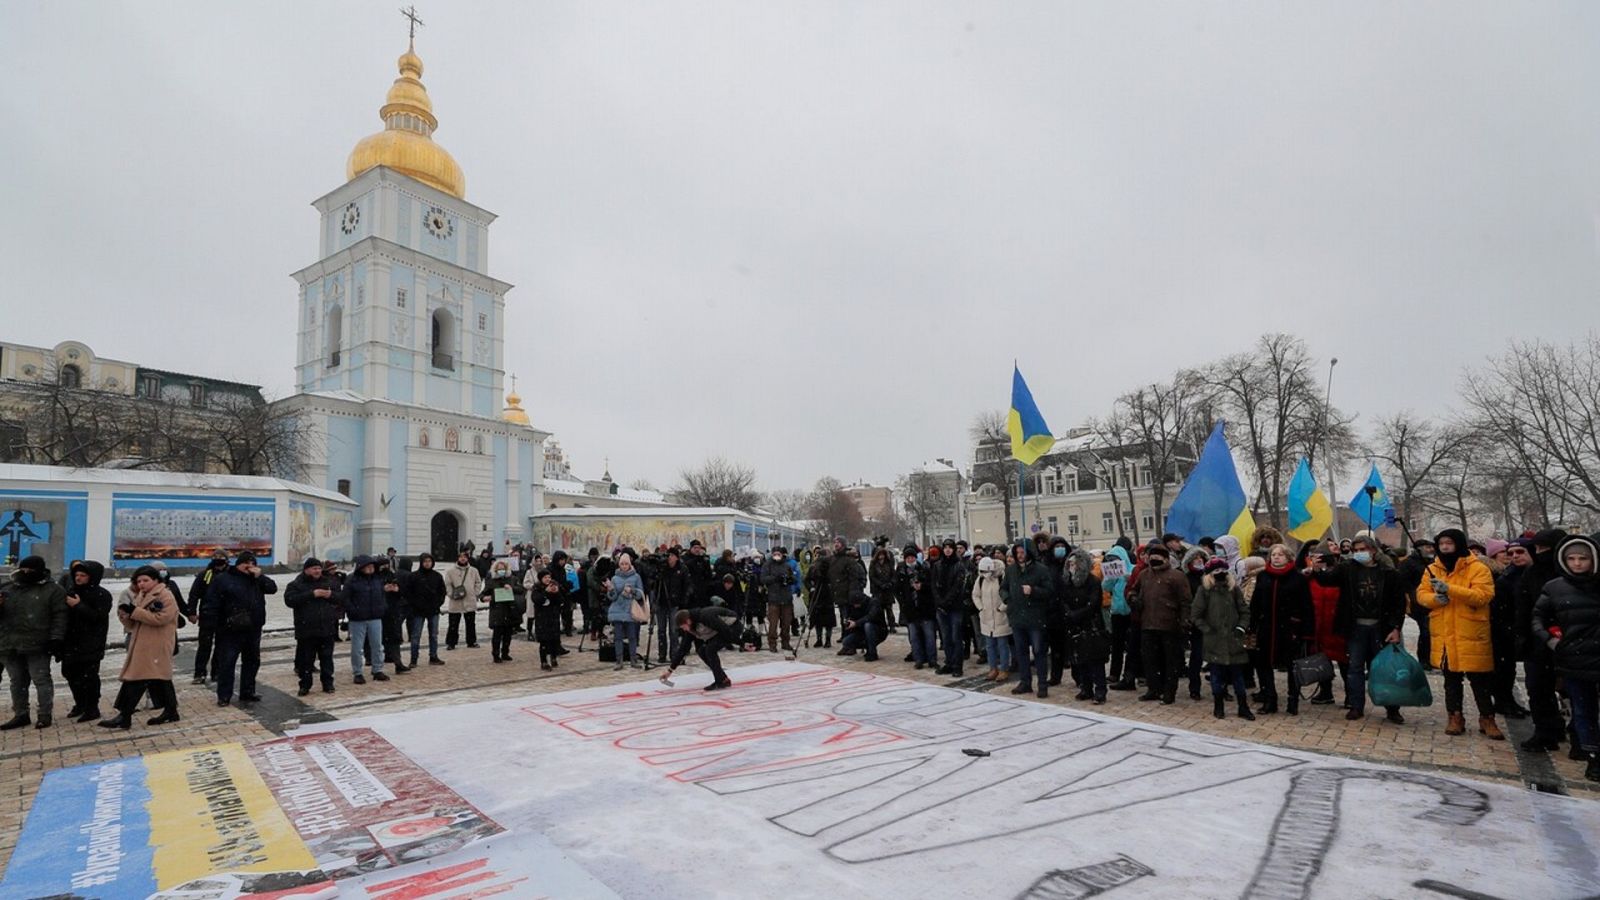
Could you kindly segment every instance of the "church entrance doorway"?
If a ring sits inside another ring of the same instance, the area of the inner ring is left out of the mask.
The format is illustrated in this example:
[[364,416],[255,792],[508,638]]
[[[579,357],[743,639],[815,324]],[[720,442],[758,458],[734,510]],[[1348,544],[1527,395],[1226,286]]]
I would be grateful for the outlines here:
[[460,522],[456,514],[447,510],[438,512],[432,517],[430,529],[430,546],[432,554],[440,564],[446,561],[454,562],[458,554],[460,543]]

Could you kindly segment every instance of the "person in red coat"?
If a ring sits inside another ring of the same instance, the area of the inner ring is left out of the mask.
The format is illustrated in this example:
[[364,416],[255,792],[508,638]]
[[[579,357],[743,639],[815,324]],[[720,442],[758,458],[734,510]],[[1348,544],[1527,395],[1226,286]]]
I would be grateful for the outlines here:
[[[1341,589],[1337,582],[1325,584],[1317,578],[1317,574],[1332,571],[1338,563],[1337,555],[1330,553],[1322,544],[1306,544],[1310,551],[1306,556],[1302,570],[1308,574],[1308,583],[1314,614],[1314,633],[1313,652],[1322,652],[1336,667],[1347,696],[1344,707],[1349,709],[1347,677],[1349,658],[1346,639],[1335,627],[1335,620],[1340,600]],[[1310,702],[1315,705],[1327,705],[1335,701],[1331,676],[1319,684],[1317,692]]]

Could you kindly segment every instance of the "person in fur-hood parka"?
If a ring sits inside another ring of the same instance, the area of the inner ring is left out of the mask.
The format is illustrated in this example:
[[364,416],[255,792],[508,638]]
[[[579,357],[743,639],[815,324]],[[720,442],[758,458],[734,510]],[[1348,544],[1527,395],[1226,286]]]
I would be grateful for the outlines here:
[[1245,674],[1250,659],[1244,639],[1249,627],[1249,607],[1232,574],[1227,560],[1219,557],[1208,561],[1201,585],[1194,597],[1191,608],[1191,619],[1202,636],[1204,659],[1209,665],[1215,718],[1225,718],[1226,690],[1231,686],[1237,699],[1239,717],[1253,720],[1255,717],[1249,706]]

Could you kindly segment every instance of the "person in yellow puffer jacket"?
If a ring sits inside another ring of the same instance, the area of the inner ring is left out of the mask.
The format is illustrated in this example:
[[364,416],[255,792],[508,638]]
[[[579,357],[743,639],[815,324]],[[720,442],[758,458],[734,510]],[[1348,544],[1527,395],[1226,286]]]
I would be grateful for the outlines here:
[[1491,688],[1494,662],[1490,628],[1490,607],[1495,591],[1491,570],[1469,552],[1465,533],[1458,529],[1446,529],[1436,536],[1436,557],[1424,572],[1417,590],[1417,603],[1429,611],[1432,663],[1444,673],[1446,708],[1449,717],[1446,733],[1454,736],[1464,733],[1463,678],[1470,684],[1479,715],[1481,733],[1493,740],[1505,740],[1495,720]]

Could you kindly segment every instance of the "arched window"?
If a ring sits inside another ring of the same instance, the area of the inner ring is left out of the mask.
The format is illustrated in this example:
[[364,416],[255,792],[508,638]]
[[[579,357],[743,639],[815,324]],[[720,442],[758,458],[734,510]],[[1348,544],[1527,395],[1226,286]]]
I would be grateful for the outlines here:
[[79,388],[82,384],[82,370],[75,364],[68,363],[62,366],[60,370],[60,382],[62,387],[71,388]]
[[430,344],[433,367],[453,371],[454,365],[452,350],[456,343],[455,324],[454,318],[448,310],[442,308],[434,310],[431,320],[431,337]]
[[340,365],[340,350],[342,342],[342,307],[334,306],[329,311],[326,321],[327,344],[328,350],[328,366],[332,368]]

